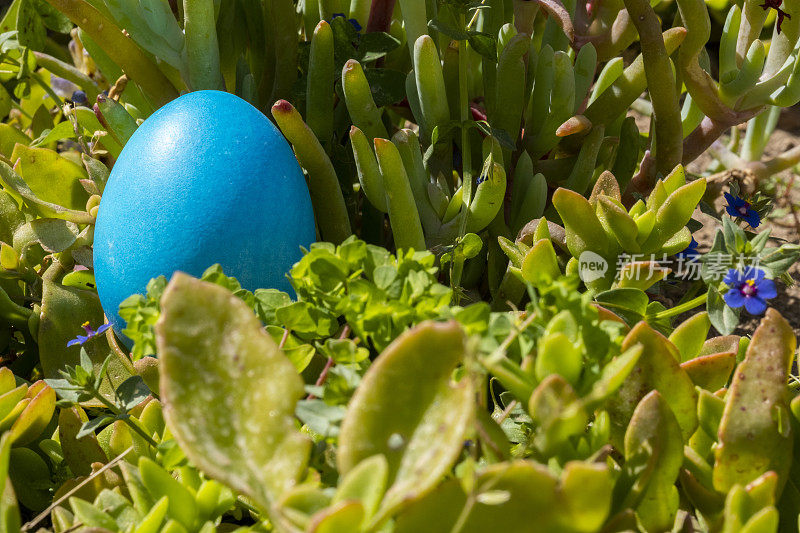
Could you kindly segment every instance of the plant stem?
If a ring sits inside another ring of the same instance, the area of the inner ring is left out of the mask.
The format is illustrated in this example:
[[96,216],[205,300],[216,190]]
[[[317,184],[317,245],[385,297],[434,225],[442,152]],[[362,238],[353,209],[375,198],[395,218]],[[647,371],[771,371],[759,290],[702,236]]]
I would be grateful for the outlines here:
[[[474,11],[473,15],[470,20],[466,27],[466,30],[469,31],[475,23],[476,23],[480,13],[481,13],[481,9],[477,8]],[[486,5],[485,4],[487,0],[482,0],[480,6]]]
[[[800,163],[800,146],[796,146],[765,162],[764,163],[764,170],[765,174],[763,177],[767,177],[789,169]],[[760,178],[763,176],[759,175]]]
[[372,0],[372,4],[366,31],[366,33],[381,32],[389,32],[392,16],[396,0]]
[[[459,240],[465,235],[470,206],[472,199],[472,187],[471,148],[469,140],[469,128],[466,124],[470,119],[470,111],[468,85],[468,59],[466,49],[467,41],[459,41],[458,52],[460,117],[462,125],[461,138],[463,206],[461,212],[458,235]],[[454,290],[454,303],[458,304],[460,297],[460,291],[456,290],[460,283],[463,270],[463,263],[460,268],[455,268],[455,253],[451,281],[451,285]],[[465,18],[463,14],[459,17],[461,25],[465,25]]]
[[695,308],[696,307],[705,303],[709,293],[705,293],[699,296],[672,308],[651,315],[653,319],[659,319],[672,317]]
[[[459,85],[460,119],[462,123],[461,141],[463,206],[462,217],[459,228],[458,238],[463,237],[466,231],[468,212],[472,199],[473,187],[471,161],[471,147],[469,141],[469,128],[465,125],[470,119],[470,113],[468,89],[468,59],[466,51],[466,41],[459,41]],[[460,22],[464,23],[464,18],[462,14]]]
[[[151,446],[156,450],[158,447],[158,443],[150,436],[128,416],[127,417],[117,418],[124,422],[137,433]],[[123,414],[120,409],[101,394],[98,390],[93,388],[89,392],[116,416]]]
[[734,125],[726,121],[720,121],[706,116],[698,127],[684,139],[683,156],[683,164],[687,165],[702,155],[726,130]]
[[718,140],[715,140],[708,149],[709,153],[715,157],[720,162],[724,168],[731,169],[745,167],[745,162],[737,155],[728,148],[728,147]]
[[73,66],[49,55],[39,52],[34,51],[33,53],[36,58],[38,65],[43,67],[52,73],[76,84],[84,90],[90,103],[95,101],[100,92],[100,90],[96,83],[88,76]]
[[655,136],[652,149],[656,158],[656,171],[666,176],[682,160],[682,125],[675,78],[673,74],[670,58],[665,46],[661,31],[661,23],[647,0],[625,0],[624,3],[640,36],[645,74],[652,104],[655,121]]
[[[315,384],[316,387],[320,387],[324,384],[331,369],[335,363],[333,358],[329,357],[324,368],[323,369]],[[340,335],[339,336],[339,340],[342,340],[348,337],[351,331],[350,325],[345,324]],[[309,394],[306,399],[313,399],[316,397],[312,394]]]

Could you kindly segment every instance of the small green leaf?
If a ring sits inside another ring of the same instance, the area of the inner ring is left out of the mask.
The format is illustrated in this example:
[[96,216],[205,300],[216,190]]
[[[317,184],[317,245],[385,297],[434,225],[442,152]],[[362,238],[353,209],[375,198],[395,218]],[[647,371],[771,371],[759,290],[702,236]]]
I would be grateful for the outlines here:
[[80,211],[84,210],[88,198],[88,194],[81,185],[79,180],[87,177],[85,170],[77,164],[61,156],[55,151],[43,148],[31,148],[17,144],[10,158],[15,164],[15,169],[29,187],[41,200],[60,205],[68,209]]
[[305,399],[298,402],[295,412],[296,416],[315,433],[326,438],[333,438],[338,436],[339,432],[339,427],[345,416],[345,408],[341,405],[330,405],[323,400],[315,399]]
[[82,425],[88,420],[81,407],[75,406],[70,408],[62,408],[59,413],[58,434],[65,462],[75,476],[85,476],[91,474],[91,464],[97,462],[104,462],[108,459],[93,435],[88,435],[78,438],[78,434]]
[[718,390],[727,385],[730,376],[736,364],[736,352],[729,352],[727,353],[719,353],[702,356],[697,357],[681,364],[682,367],[695,385],[713,392]]
[[719,291],[715,285],[708,285],[707,310],[710,321],[716,330],[722,335],[728,335],[734,331],[739,322],[739,317],[740,309],[734,310],[727,305]]
[[492,61],[497,61],[497,42],[495,38],[488,34],[480,32],[474,31],[469,33],[468,39],[472,48],[482,56]]
[[140,375],[135,375],[127,379],[116,388],[115,395],[120,404],[120,407],[125,411],[132,409],[138,405],[146,398],[150,395],[151,392]]
[[288,305],[292,303],[292,299],[287,293],[274,289],[257,289],[254,291],[255,303],[255,312],[264,323],[269,326],[271,325],[275,326],[279,325],[276,316],[276,312],[278,308]]
[[369,520],[377,511],[386,490],[389,472],[386,458],[382,455],[376,455],[362,461],[340,481],[332,503],[350,500],[360,501],[364,510],[364,519]]
[[472,493],[466,494],[459,479],[450,479],[426,497],[411,505],[407,511],[400,514],[396,522],[396,533],[439,533],[453,531],[468,533],[484,533],[490,531],[502,531],[506,533],[587,533],[598,531],[606,520],[611,504],[612,481],[605,466],[576,463],[567,463],[561,482],[545,466],[532,461],[516,461],[490,465],[477,475]]
[[647,312],[647,308],[649,301],[647,294],[639,288],[618,288],[599,293],[596,297],[596,301],[605,308],[624,318],[629,325],[634,325],[643,319]]
[[[674,522],[679,503],[679,495],[675,485],[683,460],[683,450],[680,427],[669,405],[658,391],[652,391],[642,399],[634,412],[625,436],[625,445],[626,467],[643,466],[645,470],[635,482],[630,495],[626,499],[626,503],[635,505],[638,517],[646,531],[664,531],[669,529]],[[638,494],[635,504],[631,501],[631,496]]]
[[112,531],[116,531],[118,528],[116,521],[108,514],[91,503],[77,497],[73,497],[68,500],[78,522],[90,528],[98,528]]
[[364,510],[362,504],[356,501],[344,501],[333,505],[317,513],[312,519],[308,529],[309,533],[341,533],[354,531],[358,531],[360,526],[364,519]]
[[188,530],[192,530],[198,517],[198,511],[194,495],[185,487],[158,464],[146,457],[140,457],[138,465],[143,484],[154,499],[158,500],[165,496],[169,498],[168,516],[178,521]]
[[113,422],[115,418],[107,415],[103,415],[95,418],[84,423],[76,435],[76,438],[80,439],[94,434],[96,430],[97,430]]
[[56,394],[54,390],[43,382],[39,381],[31,386],[27,392],[27,396],[30,400],[9,430],[13,444],[17,446],[22,446],[30,443],[40,436],[50,422],[56,408]]
[[695,357],[699,354],[706,339],[711,325],[708,313],[702,312],[696,314],[683,322],[677,327],[669,337],[669,340],[677,347],[681,357],[680,361],[685,362]]
[[11,438],[7,433],[0,438],[0,530],[11,532],[16,532],[21,531],[21,519],[16,496],[9,475],[9,468],[11,448]]

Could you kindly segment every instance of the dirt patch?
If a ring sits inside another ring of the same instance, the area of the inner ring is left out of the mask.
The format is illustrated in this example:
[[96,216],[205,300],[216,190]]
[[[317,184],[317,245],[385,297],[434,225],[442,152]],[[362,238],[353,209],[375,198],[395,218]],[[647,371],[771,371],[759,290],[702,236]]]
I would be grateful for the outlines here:
[[[770,228],[772,237],[795,243],[799,243],[798,222],[792,212],[791,205],[800,206],[800,177],[790,170],[780,174],[779,178],[788,184],[788,187],[778,186],[779,197],[775,200],[775,208],[779,215],[765,220],[759,230],[764,231]],[[778,282],[778,296],[769,303],[789,321],[797,336],[800,336],[800,264],[795,264],[788,272],[796,283],[788,288],[783,282]],[[765,155],[769,157],[777,155],[795,146],[800,144],[800,109],[791,108],[783,110],[778,125],[765,150]],[[696,218],[704,224],[703,228],[694,234],[695,238],[700,244],[700,250],[706,250],[710,247],[718,225],[715,219],[700,213]],[[753,317],[743,311],[742,320],[735,334],[750,335],[757,326],[761,317]],[[705,156],[690,166],[690,171],[701,171],[710,159]],[[715,206],[721,213],[724,208],[724,200],[719,198]],[[771,245],[777,245],[779,241],[773,240]]]
[[[800,206],[800,176],[791,170],[781,173],[778,177],[781,183],[776,187],[775,210],[777,215],[764,220],[759,231],[770,229],[773,239],[769,245],[779,245],[781,239],[793,243],[800,243],[800,221],[793,213],[792,207]],[[781,313],[789,322],[793,328],[796,336],[800,337],[800,264],[796,264],[788,271],[795,283],[792,287],[779,281],[776,283],[778,291],[777,297],[770,301],[770,305]],[[800,145],[800,108],[790,108],[782,110],[777,128],[765,149],[765,157],[776,156],[795,146]],[[698,242],[700,251],[707,251],[711,245],[719,224],[716,220],[698,211],[694,217],[705,226],[693,235]],[[741,322],[735,333],[739,335],[752,335],[761,318],[752,316],[743,310]],[[686,168],[690,172],[702,174],[712,161],[711,155],[705,154]],[[678,302],[687,287],[676,286],[667,290],[665,296],[669,299]],[[649,118],[633,113],[641,132],[649,129]],[[715,203],[715,207],[719,213],[724,212],[725,199],[719,198]],[[691,312],[678,317],[676,324],[695,313]]]

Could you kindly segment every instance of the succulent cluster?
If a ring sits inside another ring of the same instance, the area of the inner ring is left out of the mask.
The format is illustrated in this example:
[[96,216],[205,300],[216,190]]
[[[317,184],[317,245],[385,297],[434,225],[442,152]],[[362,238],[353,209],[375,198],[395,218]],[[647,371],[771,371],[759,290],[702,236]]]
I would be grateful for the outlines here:
[[[794,331],[770,304],[790,278],[800,247],[771,235],[771,179],[800,163],[800,148],[765,157],[781,109],[800,102],[800,18],[796,1],[739,2],[603,0],[13,0],[0,19],[0,300],[0,531],[179,533],[222,531],[352,533],[704,531],[753,533],[797,530],[800,513],[800,406]],[[197,278],[182,273],[154,279],[118,309],[127,329],[114,333],[99,302],[93,271],[94,227],[111,169],[142,121],[182,93],[207,89],[232,92],[271,118],[293,149],[307,182],[319,237],[287,274],[292,294],[270,287],[244,287],[215,264]],[[714,241],[700,244],[698,210],[712,217]],[[763,317],[754,333],[741,328],[742,313]]]

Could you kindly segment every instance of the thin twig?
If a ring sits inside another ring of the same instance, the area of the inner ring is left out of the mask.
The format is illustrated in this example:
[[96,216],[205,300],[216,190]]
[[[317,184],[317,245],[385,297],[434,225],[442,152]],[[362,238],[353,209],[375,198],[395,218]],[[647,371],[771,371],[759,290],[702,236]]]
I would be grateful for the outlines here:
[[279,344],[279,349],[283,349],[288,339],[290,334],[290,330],[288,328],[284,330],[282,338]]
[[519,403],[516,399],[512,400],[500,415],[495,421],[499,425],[508,418],[508,417],[513,410]]
[[624,0],[625,5],[640,36],[641,47],[648,90],[653,110],[654,138],[651,143],[651,149],[656,159],[655,170],[665,176],[677,165],[681,163],[683,150],[681,114],[672,63],[663,38],[660,20],[647,0]]
[[132,445],[111,461],[90,475],[72,489],[55,501],[48,507],[33,519],[21,527],[22,531],[27,531],[31,529],[48,516],[53,510],[79,490],[85,485],[101,474],[120,463],[127,454],[133,450]]

